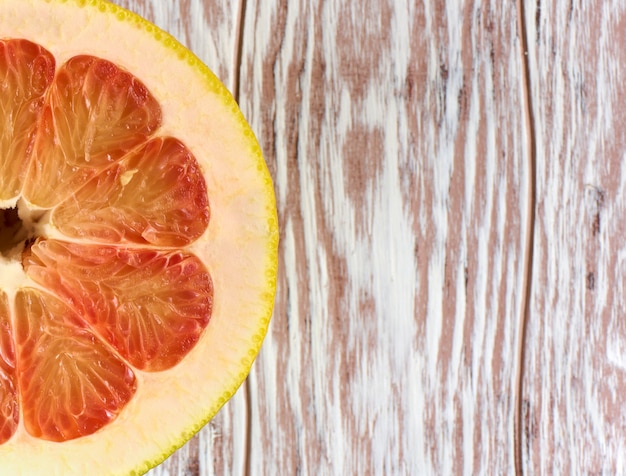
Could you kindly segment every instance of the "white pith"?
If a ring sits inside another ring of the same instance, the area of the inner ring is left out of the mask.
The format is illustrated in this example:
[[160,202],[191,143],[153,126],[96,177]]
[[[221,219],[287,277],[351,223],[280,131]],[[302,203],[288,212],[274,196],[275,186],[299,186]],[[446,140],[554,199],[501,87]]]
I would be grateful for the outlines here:
[[[5,0],[0,5],[0,31],[4,38],[26,38],[43,46],[55,56],[57,66],[76,54],[89,54],[109,59],[137,76],[158,100],[163,110],[163,125],[156,135],[174,135],[188,146],[203,168],[209,193],[211,220],[205,235],[187,248],[205,261],[214,283],[214,298],[212,319],[201,340],[179,365],[167,371],[156,373],[136,372],[139,382],[137,394],[114,422],[92,435],[59,444],[33,438],[20,426],[17,434],[8,442],[0,446],[0,474],[128,474],[130,470],[140,473],[157,463],[179,446],[224,404],[244,379],[267,329],[274,295],[277,238],[275,207],[271,190],[271,182],[254,136],[236,108],[236,104],[218,80],[168,36],[120,8],[101,1],[57,0]],[[18,287],[33,285],[14,262],[0,259],[0,288],[13,294]],[[57,231],[48,226],[45,233],[53,238]]]

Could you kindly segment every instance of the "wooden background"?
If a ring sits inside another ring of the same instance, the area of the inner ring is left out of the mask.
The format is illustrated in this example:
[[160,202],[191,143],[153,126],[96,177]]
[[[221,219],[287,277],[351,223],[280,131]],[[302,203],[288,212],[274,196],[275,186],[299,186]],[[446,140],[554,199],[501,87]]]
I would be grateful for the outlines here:
[[247,382],[209,425],[150,475],[439,474],[626,474],[626,307],[624,279],[626,272],[626,82],[622,73],[626,60],[626,1],[418,0],[115,0],[169,31],[205,61],[234,93],[260,141],[275,182],[281,228],[280,273],[275,313],[265,344]]

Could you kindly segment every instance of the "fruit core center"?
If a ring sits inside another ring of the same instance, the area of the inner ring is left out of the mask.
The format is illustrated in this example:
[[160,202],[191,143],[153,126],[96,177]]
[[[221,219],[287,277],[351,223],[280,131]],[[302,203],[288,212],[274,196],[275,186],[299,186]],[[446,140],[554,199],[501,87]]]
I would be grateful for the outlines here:
[[41,221],[43,216],[40,214],[35,215],[22,203],[18,202],[17,206],[10,208],[0,209],[0,257],[13,261],[21,261],[23,251],[41,235],[40,228]]

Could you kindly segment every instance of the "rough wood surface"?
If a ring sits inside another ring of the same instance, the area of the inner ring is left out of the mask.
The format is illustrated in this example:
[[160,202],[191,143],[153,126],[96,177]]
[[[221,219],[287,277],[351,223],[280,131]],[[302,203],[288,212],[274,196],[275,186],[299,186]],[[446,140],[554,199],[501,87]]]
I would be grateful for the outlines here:
[[413,6],[391,1],[284,2],[248,3],[244,24],[241,103],[260,138],[276,181],[282,242],[279,289],[273,326],[253,372],[250,465],[253,474],[386,474],[511,472],[514,464],[513,441],[518,338],[524,291],[528,175],[516,7],[509,2],[434,2]]
[[626,435],[621,396],[626,388],[625,301],[621,295],[626,253],[621,238],[625,171],[621,164],[624,146],[621,68],[624,61],[624,2],[609,0],[586,10],[577,2],[513,2],[469,0],[402,2],[391,0],[329,1],[115,0],[167,29],[200,56],[234,91],[263,148],[275,183],[281,228],[280,273],[275,314],[265,344],[248,380],[230,403],[192,441],[151,472],[151,476],[233,474],[511,474],[519,462],[526,474],[626,473]]
[[624,157],[626,146],[624,103],[626,99],[626,86],[622,72],[626,59],[626,3],[618,1],[605,1],[592,6],[582,2],[538,2],[527,9],[531,87],[537,147],[537,198],[531,310],[528,322],[524,364],[523,399],[523,441],[525,473],[534,474],[626,474],[626,418],[624,400],[626,389],[626,300],[623,281],[626,276],[625,217],[624,212],[626,176]]

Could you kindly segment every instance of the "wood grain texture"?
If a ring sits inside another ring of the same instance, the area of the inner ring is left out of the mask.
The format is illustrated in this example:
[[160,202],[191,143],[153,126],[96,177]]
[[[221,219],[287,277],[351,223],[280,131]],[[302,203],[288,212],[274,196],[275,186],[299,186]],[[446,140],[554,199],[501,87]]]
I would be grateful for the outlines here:
[[537,197],[532,296],[525,351],[523,391],[523,447],[525,472],[529,474],[626,474],[626,416],[624,402],[626,387],[626,334],[624,280],[626,276],[626,259],[624,210],[626,177],[624,154],[626,147],[624,103],[626,92],[622,71],[626,62],[626,4],[618,1],[605,1],[592,6],[584,2],[538,2],[528,8],[526,15],[529,35],[531,86],[537,145]]
[[514,464],[514,427],[519,331],[523,305],[529,176],[525,130],[520,46],[514,2],[402,2],[387,1],[285,2],[249,2],[245,15],[240,104],[258,134],[275,179],[281,227],[280,277],[276,309],[270,332],[251,376],[251,419],[250,474],[511,474]]

